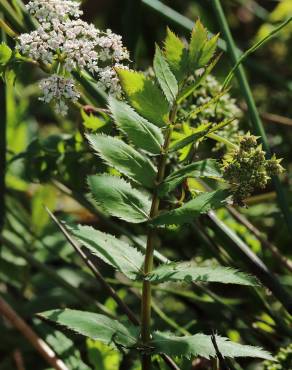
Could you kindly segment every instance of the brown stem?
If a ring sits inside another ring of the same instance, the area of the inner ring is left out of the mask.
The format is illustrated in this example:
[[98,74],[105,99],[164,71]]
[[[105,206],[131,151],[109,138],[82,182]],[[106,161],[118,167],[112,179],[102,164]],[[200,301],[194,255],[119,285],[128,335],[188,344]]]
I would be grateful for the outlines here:
[[[172,130],[172,124],[174,123],[177,107],[175,104],[170,115],[170,124],[166,131],[165,138],[158,165],[158,170],[156,178],[156,187],[154,190],[150,213],[150,219],[154,218],[158,214],[159,210],[160,200],[158,196],[157,187],[164,179],[168,148],[169,148]],[[144,280],[142,290],[141,317],[141,337],[143,344],[147,345],[151,338],[151,282]],[[153,266],[154,243],[155,237],[155,230],[149,229],[147,237],[147,241],[144,264],[144,275],[146,275],[152,270]],[[142,370],[151,370],[151,355],[142,355]]]
[[[290,126],[292,126],[292,119],[278,114],[267,112],[261,112],[260,115],[265,121],[273,123],[285,125]],[[246,104],[245,103],[241,103],[240,106],[244,111],[247,111],[248,109]]]
[[59,370],[69,370],[62,360],[59,359],[51,348],[47,344],[47,343],[40,338],[13,309],[4,299],[0,297],[0,311],[1,315],[7,319],[14,327],[22,333],[22,334],[42,356],[54,369]]
[[25,370],[24,361],[23,362],[22,352],[21,354],[20,350],[16,349],[13,353],[13,357],[16,367],[17,370]]

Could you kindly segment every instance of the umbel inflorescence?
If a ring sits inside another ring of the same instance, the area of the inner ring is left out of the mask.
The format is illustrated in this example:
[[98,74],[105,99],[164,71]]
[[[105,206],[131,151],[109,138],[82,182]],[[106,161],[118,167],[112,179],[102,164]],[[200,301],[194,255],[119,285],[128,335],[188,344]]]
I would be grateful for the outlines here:
[[47,102],[53,102],[57,113],[67,114],[67,106],[66,101],[71,100],[75,101],[79,98],[79,94],[75,89],[74,83],[70,76],[70,72],[85,70],[91,74],[97,80],[97,84],[112,94],[120,94],[120,88],[114,67],[127,68],[123,63],[129,60],[129,54],[122,42],[121,36],[114,34],[111,30],[101,31],[93,25],[83,21],[79,18],[82,13],[79,2],[64,0],[32,0],[27,5],[28,10],[39,22],[38,28],[30,33],[21,34],[18,39],[18,50],[23,54],[37,61],[50,65],[53,75],[41,82],[40,86],[45,94],[41,99]]
[[225,156],[223,163],[223,177],[231,184],[231,188],[233,195],[234,202],[239,205],[244,205],[244,199],[251,195],[254,190],[258,188],[264,189],[272,175],[273,176],[282,173],[285,169],[280,165],[281,159],[277,159],[274,155],[271,159],[266,159],[262,146],[257,143],[257,137],[248,133],[243,136],[239,136],[239,145]]

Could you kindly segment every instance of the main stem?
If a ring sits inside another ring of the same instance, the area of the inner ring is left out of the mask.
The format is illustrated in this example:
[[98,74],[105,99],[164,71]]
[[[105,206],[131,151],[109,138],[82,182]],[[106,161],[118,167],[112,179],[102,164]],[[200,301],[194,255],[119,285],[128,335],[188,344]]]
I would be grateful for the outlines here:
[[[156,178],[156,187],[154,190],[150,213],[150,219],[154,218],[158,214],[159,210],[160,200],[158,196],[157,187],[164,180],[167,156],[167,152],[169,147],[172,130],[173,130],[172,125],[174,122],[176,115],[177,107],[175,103],[170,114],[170,123],[165,135],[164,143],[159,160],[158,166],[158,170]],[[151,283],[144,280],[143,284],[142,293],[141,318],[141,337],[143,344],[147,345],[151,338]],[[147,241],[143,272],[145,276],[152,271],[153,265],[154,242],[155,238],[155,230],[149,229],[147,236]],[[142,370],[151,370],[151,355],[142,355]]]

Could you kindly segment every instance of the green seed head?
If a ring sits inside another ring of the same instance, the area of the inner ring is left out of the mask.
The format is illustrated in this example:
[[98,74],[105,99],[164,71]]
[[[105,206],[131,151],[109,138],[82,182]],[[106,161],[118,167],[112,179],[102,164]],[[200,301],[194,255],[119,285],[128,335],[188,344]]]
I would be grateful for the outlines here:
[[284,170],[280,163],[281,161],[274,156],[268,160],[265,157],[265,153],[257,141],[258,137],[257,137],[248,133],[246,135],[238,137],[238,147],[229,153],[224,157],[222,167],[224,179],[230,184],[231,191],[233,195],[234,203],[240,205],[244,205],[244,199],[252,195],[255,189],[264,189],[272,175],[281,174]]

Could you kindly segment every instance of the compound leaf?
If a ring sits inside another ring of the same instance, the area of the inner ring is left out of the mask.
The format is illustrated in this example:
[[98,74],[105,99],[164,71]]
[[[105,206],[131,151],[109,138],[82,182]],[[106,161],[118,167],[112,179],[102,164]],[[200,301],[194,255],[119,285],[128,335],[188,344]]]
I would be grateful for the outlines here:
[[[187,357],[196,356],[200,356],[208,359],[216,356],[216,351],[212,342],[211,336],[199,333],[191,336],[175,336],[170,333],[155,332],[153,334],[153,338],[150,344],[155,348],[154,353],[164,353],[171,356],[183,356]],[[271,355],[266,351],[258,347],[255,347],[232,342],[227,338],[216,335],[215,340],[220,353],[225,357],[233,358],[238,357],[252,357],[264,359],[273,359]]]
[[213,178],[218,178],[222,177],[219,165],[217,161],[213,159],[204,160],[189,164],[180,169],[175,171],[169,175],[159,187],[159,194],[164,195],[172,191],[186,179],[191,177],[192,178],[202,178],[206,177]]
[[197,217],[201,214],[206,213],[212,209],[216,209],[222,207],[228,196],[228,192],[225,190],[218,190],[211,192],[206,192],[199,195],[195,198],[182,205],[181,207],[175,209],[161,214],[152,220],[151,219],[151,224],[155,226],[164,225],[171,225],[175,224],[179,225],[193,221]]
[[190,42],[189,51],[189,67],[191,71],[195,70],[199,68],[205,67],[208,62],[210,61],[213,56],[217,46],[217,42],[220,34],[218,34],[209,39],[208,38],[208,33],[206,28],[202,24],[199,19],[195,24],[194,28],[193,28]]
[[69,229],[76,239],[94,255],[98,257],[118,271],[122,272],[130,279],[135,280],[140,273],[143,262],[143,255],[135,248],[123,241],[116,238],[112,235],[101,232],[91,227],[78,225],[74,227],[70,226]]
[[40,313],[39,316],[43,318],[54,322],[79,334],[92,339],[97,340],[109,345],[116,346],[118,345],[128,347],[134,346],[137,342],[138,332],[137,328],[127,322],[125,325],[118,321],[103,315],[84,311],[65,309],[57,309]]
[[188,59],[187,54],[187,50],[183,42],[167,27],[167,33],[166,38],[164,44],[164,50],[166,59],[170,67],[176,78],[179,82],[186,76],[187,70]]
[[235,284],[253,286],[258,285],[256,279],[249,275],[247,275],[236,270],[228,267],[219,266],[207,267],[201,267],[191,266],[190,263],[181,263],[173,264],[171,263],[162,265],[152,271],[147,275],[146,279],[152,282],[159,283],[170,281],[177,282],[175,281],[196,282],[216,282],[226,284]]
[[133,144],[138,147],[147,151],[153,154],[159,154],[163,143],[163,135],[160,129],[156,126],[149,122],[141,116],[132,108],[127,104],[112,97],[110,97],[109,102],[109,107],[111,111],[114,121],[121,131],[125,133]]
[[178,83],[169,66],[165,59],[163,54],[158,46],[156,46],[156,50],[153,65],[156,77],[158,81],[161,88],[170,104],[173,104],[176,99],[178,92]]
[[126,176],[138,183],[150,188],[153,187],[156,176],[156,169],[149,159],[141,154],[130,146],[119,139],[101,134],[93,134],[89,135],[86,135],[92,147],[98,154],[108,165],[113,167]]
[[131,185],[124,180],[116,176],[112,176],[105,174],[101,174],[99,175],[89,176],[88,181],[91,192],[98,205],[106,212],[111,215],[119,218],[125,221],[135,223],[147,222],[151,204],[147,196],[135,189],[131,187]]
[[159,127],[165,126],[168,121],[169,105],[163,94],[159,88],[150,78],[146,77],[143,73],[124,69],[116,69],[122,88],[126,95],[131,106],[140,114],[151,122]]

